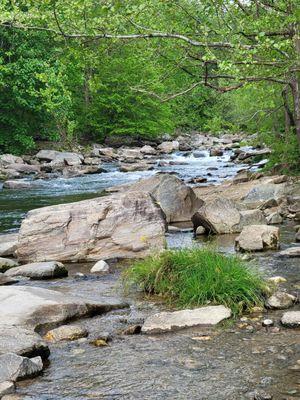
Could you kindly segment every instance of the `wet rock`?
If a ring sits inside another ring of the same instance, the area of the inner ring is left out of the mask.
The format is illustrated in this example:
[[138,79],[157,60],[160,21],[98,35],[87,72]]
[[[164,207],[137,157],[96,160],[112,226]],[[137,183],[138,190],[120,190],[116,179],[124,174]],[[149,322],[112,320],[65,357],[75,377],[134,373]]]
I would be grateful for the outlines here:
[[20,157],[10,154],[4,154],[0,155],[0,162],[4,164],[24,164],[24,160]]
[[139,334],[141,333],[141,329],[142,329],[141,325],[132,325],[128,327],[123,330],[122,333],[124,335],[134,335]]
[[145,171],[154,169],[153,165],[148,164],[144,163],[140,163],[136,164],[122,164],[120,167],[120,171],[123,172],[128,172],[141,171]]
[[279,202],[285,197],[286,193],[286,183],[280,184],[269,183],[265,183],[256,186],[249,191],[247,195],[243,199],[243,203],[252,208],[256,208],[260,206],[268,201],[275,201],[275,206]]
[[192,188],[189,187],[176,176],[168,174],[157,174],[149,178],[142,179],[127,187],[127,191],[141,191],[150,193],[159,205],[166,216],[167,222],[181,222],[190,221],[192,216],[195,212],[203,203],[200,199],[197,198]]
[[47,345],[38,334],[31,329],[23,326],[11,326],[3,324],[3,326],[0,320],[0,354],[3,354],[9,352],[15,353],[22,356],[31,357],[40,356],[44,359],[48,358],[50,353],[49,349]]
[[206,157],[206,153],[204,152],[195,151],[194,153],[193,151],[193,157],[196,158],[204,158]]
[[14,267],[18,266],[18,262],[14,260],[6,258],[4,258],[0,257],[0,272],[2,272],[2,273]]
[[0,273],[0,286],[10,285],[14,284],[18,282],[19,281],[8,277],[7,277],[2,273]]
[[84,328],[80,326],[76,325],[64,325],[57,328],[53,329],[49,331],[45,334],[44,339],[48,341],[56,341],[54,342],[63,341],[72,341],[76,340],[80,338],[83,338],[88,336],[88,331]]
[[196,236],[199,236],[205,234],[206,231],[204,227],[202,226],[198,226],[196,230]]
[[196,178],[192,178],[188,180],[188,183],[196,184],[199,183],[203,183],[207,182],[207,178],[203,177],[194,177]]
[[157,154],[157,150],[151,146],[147,145],[143,146],[140,150],[141,153],[147,155],[155,155]]
[[92,267],[90,272],[93,273],[105,273],[110,271],[110,267],[109,267],[108,263],[103,260],[100,260]]
[[296,242],[300,242],[300,231],[298,231],[295,236],[295,240]]
[[23,189],[30,189],[36,187],[36,186],[33,182],[18,180],[8,180],[3,183],[3,188],[6,189],[18,190]]
[[275,283],[273,284],[277,285],[281,283],[285,283],[287,281],[284,277],[280,276],[273,276],[275,277],[271,277],[267,279],[270,282]]
[[285,292],[280,291],[276,291],[272,296],[267,299],[266,303],[266,307],[272,309],[286,309],[292,306],[296,300],[296,297]]
[[31,359],[26,357],[23,357],[13,353],[8,353],[0,355],[0,382],[7,381],[16,381],[29,378],[36,376],[40,374],[43,368],[43,363],[41,357],[36,357]]
[[279,254],[280,257],[287,258],[295,258],[300,257],[300,246],[298,247],[292,247],[282,251]]
[[279,228],[267,225],[251,225],[243,228],[242,232],[240,234],[235,241],[235,247],[237,251],[260,251],[270,249],[279,249]]
[[93,157],[85,157],[83,163],[86,165],[100,165],[101,163],[101,158]]
[[41,150],[35,155],[38,160],[51,162],[54,161],[59,163],[61,162],[69,166],[74,166],[82,164],[84,158],[82,154],[71,152],[61,152],[53,150]]
[[30,211],[22,223],[20,231],[17,252],[18,258],[24,262],[33,261],[64,260],[75,261],[96,261],[100,259],[144,257],[155,249],[162,249],[164,245],[165,221],[161,210],[154,202],[152,198],[148,193],[132,191],[78,202],[47,207]]
[[20,276],[27,277],[34,280],[40,280],[47,279],[60,278],[68,276],[68,271],[62,263],[55,261],[51,261],[45,262],[32,263],[13,268],[9,269],[5,274],[5,276],[10,277]]
[[268,224],[281,224],[283,221],[283,219],[279,212],[275,212],[267,216],[267,220]]
[[2,381],[4,382],[0,382],[0,398],[1,398],[5,395],[13,394],[16,391],[14,382],[10,381]]
[[17,246],[18,234],[11,233],[13,234],[8,234],[0,235],[0,257],[7,256],[13,256]]
[[281,323],[285,326],[287,327],[294,328],[300,327],[300,311],[290,311],[284,313],[281,319]]
[[224,198],[218,197],[213,200],[207,202],[193,215],[192,220],[195,230],[199,225],[204,226],[207,231],[215,234],[234,233],[242,232],[243,227],[252,224],[264,224],[266,221],[261,211],[259,210],[255,210],[239,211],[236,203],[231,200]]
[[90,344],[94,345],[96,347],[104,347],[108,346],[108,341],[103,338],[97,338],[99,339],[95,339],[91,341],[90,340]]
[[223,154],[224,153],[222,149],[218,148],[212,148],[210,151],[210,155],[211,157],[216,156],[222,156]]
[[262,321],[262,326],[267,327],[269,327],[274,325],[274,321],[271,319],[266,319]]
[[73,318],[78,318],[92,314],[100,314],[118,308],[125,308],[127,305],[119,300],[106,298],[101,301],[86,300],[81,298],[70,296],[60,292],[37,287],[21,286],[15,286],[11,287],[2,287],[0,293],[0,316],[1,314],[0,326],[23,326],[35,328],[51,324],[57,324]]
[[204,325],[204,326],[217,324],[221,321],[230,317],[231,315],[231,310],[221,305],[219,306],[211,306],[194,309],[188,309],[179,311],[158,313],[146,318],[144,325],[142,327],[142,333],[146,333],[148,334],[172,331],[189,327]]
[[259,391],[255,391],[255,393],[253,395],[253,400],[272,400],[273,398],[273,396],[264,391],[260,390]]
[[162,142],[159,146],[158,144],[157,148],[161,153],[171,153],[171,152],[179,150],[179,142],[175,140],[174,141],[170,141]]

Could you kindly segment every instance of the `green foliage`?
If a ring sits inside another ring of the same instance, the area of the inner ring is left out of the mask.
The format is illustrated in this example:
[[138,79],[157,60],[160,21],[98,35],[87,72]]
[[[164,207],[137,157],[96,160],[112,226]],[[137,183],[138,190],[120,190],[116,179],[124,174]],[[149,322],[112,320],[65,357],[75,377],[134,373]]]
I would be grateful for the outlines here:
[[208,248],[203,249],[195,248],[193,249],[168,250],[136,262],[123,273],[124,280],[127,285],[137,285],[146,293],[160,295],[167,301],[181,308],[198,306],[210,304],[222,304],[232,309],[235,315],[254,306],[263,304],[264,296],[267,292],[267,286],[260,274],[248,266],[235,256],[226,256]]

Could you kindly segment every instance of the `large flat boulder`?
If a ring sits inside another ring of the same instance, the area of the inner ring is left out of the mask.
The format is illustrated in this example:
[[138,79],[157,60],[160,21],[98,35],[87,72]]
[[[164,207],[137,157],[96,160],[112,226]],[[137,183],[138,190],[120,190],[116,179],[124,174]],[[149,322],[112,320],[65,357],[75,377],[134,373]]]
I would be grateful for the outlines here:
[[4,164],[24,164],[24,161],[21,157],[10,154],[4,154],[0,155],[0,162]]
[[5,272],[5,277],[14,277],[18,276],[27,277],[34,280],[39,280],[57,278],[65,277],[69,274],[67,270],[62,263],[55,261],[50,261],[48,262],[42,262],[32,263],[12,268]]
[[71,152],[61,152],[54,150],[41,150],[35,155],[38,160],[56,163],[62,163],[71,166],[79,165],[83,163],[84,158],[82,154]]
[[182,222],[191,221],[191,217],[199,208],[203,204],[202,200],[197,198],[193,190],[177,177],[169,174],[157,174],[149,178],[142,179],[131,185],[126,186],[126,191],[141,191],[150,193],[162,209],[166,217],[167,222],[171,223],[174,222]]
[[245,227],[240,234],[236,239],[235,243],[235,247],[237,251],[260,251],[270,249],[279,249],[279,228],[277,227],[266,225],[251,225]]
[[237,233],[241,232],[244,227],[245,226],[253,224],[265,224],[266,220],[263,214],[260,210],[250,210],[240,211],[237,204],[233,201],[226,198],[218,197],[213,200],[207,202],[193,215],[192,220],[195,232],[199,226],[203,226],[207,232],[216,234]]
[[32,356],[39,355],[43,358],[49,357],[49,351],[48,347],[42,339],[36,332],[37,330],[58,325],[66,321],[90,315],[101,314],[114,309],[127,307],[128,305],[119,300],[111,298],[105,298],[100,301],[89,300],[78,297],[71,296],[65,293],[60,292],[37,287],[23,286],[3,286],[0,291],[0,354],[10,352],[25,356]]
[[215,325],[231,316],[231,310],[221,305],[217,306],[211,306],[194,309],[188,309],[171,312],[161,312],[153,315],[147,318],[142,328],[142,333],[152,334],[173,331],[180,329],[202,325],[207,326]]
[[264,203],[272,201],[279,203],[284,198],[286,194],[287,184],[285,183],[276,184],[274,183],[266,183],[255,186],[251,189],[243,199],[243,203],[249,207],[256,208],[263,205]]
[[19,234],[17,253],[18,258],[24,262],[49,261],[53,260],[62,261],[80,261],[84,260],[95,261],[102,259],[145,257],[155,249],[163,249],[165,241],[165,220],[160,208],[148,193],[134,191],[77,202],[42,208],[30,211],[22,224]]

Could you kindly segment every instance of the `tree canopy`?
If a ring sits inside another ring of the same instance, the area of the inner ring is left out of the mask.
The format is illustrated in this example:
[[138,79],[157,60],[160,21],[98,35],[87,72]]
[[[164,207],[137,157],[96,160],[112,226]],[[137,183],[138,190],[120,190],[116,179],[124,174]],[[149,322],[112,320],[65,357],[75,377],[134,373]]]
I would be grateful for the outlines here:
[[[298,0],[213,0],[167,0],[135,1],[108,0],[100,2],[90,0],[29,0],[19,1],[3,0],[0,6],[0,20],[3,55],[0,62],[0,89],[7,87],[7,80],[15,80],[16,93],[3,100],[11,111],[14,105],[29,120],[32,112],[36,126],[31,125],[31,130],[39,129],[39,135],[49,134],[69,138],[76,136],[102,139],[109,135],[142,135],[151,137],[180,128],[208,130],[239,129],[272,133],[280,140],[286,142],[287,137],[295,144],[296,136],[300,148],[300,35],[299,31],[300,7]],[[17,64],[32,76],[24,90],[15,68]],[[12,112],[12,121],[4,121],[7,131],[19,125],[17,113]],[[38,53],[31,60],[30,51]],[[19,104],[18,97],[25,100]],[[8,77],[9,70],[14,72]]]

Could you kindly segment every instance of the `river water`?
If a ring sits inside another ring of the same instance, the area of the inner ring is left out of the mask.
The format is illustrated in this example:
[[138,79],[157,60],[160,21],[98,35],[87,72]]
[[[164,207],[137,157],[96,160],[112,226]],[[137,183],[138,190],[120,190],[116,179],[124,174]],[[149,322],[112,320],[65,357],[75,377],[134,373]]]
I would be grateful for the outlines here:
[[[278,322],[283,312],[266,312],[262,315],[248,316],[246,327],[238,321],[216,328],[195,328],[170,334],[122,336],[121,331],[130,325],[140,322],[149,315],[166,307],[158,301],[143,299],[137,294],[123,292],[120,277],[123,264],[115,264],[111,275],[93,276],[89,273],[91,264],[67,264],[70,276],[64,279],[38,282],[26,281],[21,284],[44,287],[87,298],[98,300],[104,297],[116,297],[129,303],[131,308],[111,312],[104,315],[80,320],[75,323],[86,327],[90,333],[89,339],[65,343],[50,344],[50,360],[41,377],[20,383],[17,389],[22,399],[49,400],[122,399],[127,400],[232,400],[253,399],[253,390],[262,390],[272,394],[275,400],[300,398],[300,371],[290,369],[300,357],[300,332],[296,330],[282,329]],[[33,208],[99,196],[105,188],[151,175],[157,171],[120,173],[114,165],[106,165],[108,172],[100,174],[71,179],[56,179],[38,182],[40,187],[32,190],[14,191],[2,190],[0,194],[1,232],[16,230],[27,211]],[[242,166],[229,163],[230,151],[222,157],[207,157],[196,158],[192,156],[184,157],[181,152],[171,155],[170,160],[187,162],[189,164],[155,168],[156,170],[173,171],[186,180],[192,177],[203,176],[208,178],[208,182],[217,183],[228,177],[232,177]],[[272,251],[255,256],[254,263],[268,275],[282,275],[289,280],[285,286],[290,290],[300,289],[299,261],[279,259]],[[232,253],[235,235],[223,235],[212,238],[193,240],[191,232],[178,232],[167,235],[169,247],[203,246],[211,241],[221,252]],[[283,248],[290,246],[294,239],[292,224],[281,226]],[[90,344],[90,340],[107,333],[113,338],[108,347],[97,348]],[[268,317],[274,319],[277,330],[262,328],[261,319]],[[207,169],[216,166],[217,170]],[[78,271],[84,275],[78,277]]]

